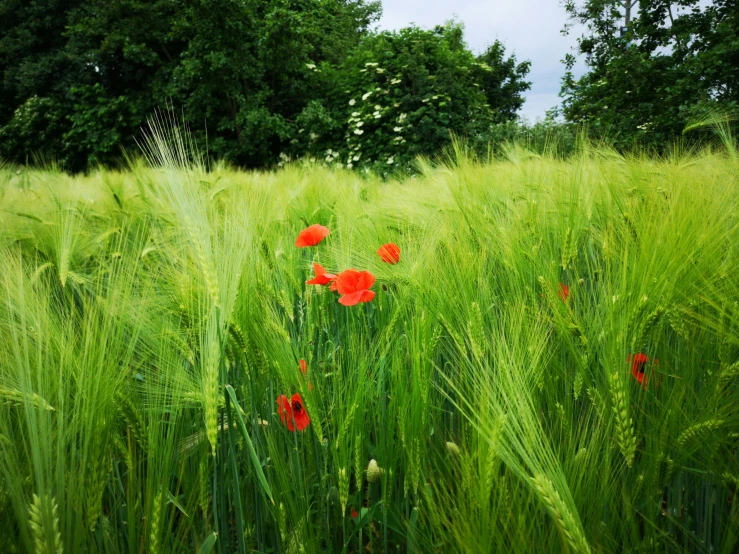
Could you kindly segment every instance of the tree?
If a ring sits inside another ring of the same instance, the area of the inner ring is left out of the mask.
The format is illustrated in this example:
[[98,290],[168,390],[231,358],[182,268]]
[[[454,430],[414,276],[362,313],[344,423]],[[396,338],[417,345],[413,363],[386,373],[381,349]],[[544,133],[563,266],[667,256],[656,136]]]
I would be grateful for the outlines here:
[[505,49],[503,44],[497,40],[481,55],[476,60],[490,70],[483,74],[481,85],[489,105],[494,111],[494,122],[499,123],[515,120],[525,100],[522,94],[531,88],[531,82],[524,81],[531,68],[531,61],[526,61],[516,64],[515,54],[505,59]]
[[394,32],[383,32],[365,37],[339,67],[322,64],[316,74],[317,87],[324,91],[321,101],[313,102],[300,116],[301,128],[289,151],[294,156],[307,154],[330,163],[340,163],[349,167],[372,166],[384,171],[400,166],[405,166],[418,155],[434,155],[450,143],[451,134],[461,135],[474,144],[486,143],[489,129],[495,122],[510,120],[523,102],[521,93],[531,85],[523,81],[529,67],[529,61],[516,65],[514,56],[504,60],[504,47],[497,42],[477,59],[464,43],[463,26],[453,21],[430,30],[410,27]]
[[588,32],[578,39],[578,54],[584,54],[589,71],[578,80],[573,77],[571,70],[576,58],[569,54],[566,59],[567,70],[561,92],[565,117],[571,121],[586,122],[591,129],[610,138],[619,146],[628,146],[636,143],[660,147],[681,133],[687,121],[697,113],[715,106],[731,109],[739,106],[739,2],[735,0],[716,0],[702,8],[700,0],[654,0],[638,2],[638,13],[626,11],[637,6],[632,2],[613,0],[588,0],[580,6],[572,0],[565,5],[572,22],[585,25]]
[[136,151],[136,139],[147,118],[157,110],[172,105],[188,126],[200,151],[243,167],[270,167],[286,156],[318,156],[352,165],[406,163],[418,154],[432,155],[448,144],[453,132],[481,145],[487,141],[491,124],[514,120],[528,86],[529,62],[517,63],[497,41],[477,59],[465,45],[463,28],[454,21],[427,31],[413,27],[395,33],[370,31],[381,10],[377,0],[51,0],[0,0],[0,77],[0,157],[21,163],[39,153],[76,172],[98,164],[114,164],[124,148]]
[[380,14],[379,2],[360,0],[139,0],[86,0],[49,2],[4,0],[0,5],[0,156],[21,162],[35,152],[53,153],[67,167],[76,171],[95,163],[110,163],[120,156],[120,147],[136,148],[134,139],[149,115],[169,104],[179,107],[194,131],[196,142],[208,147],[211,154],[245,166],[261,166],[273,163],[293,132],[295,118],[312,99],[314,91],[306,84],[311,75],[305,64],[342,60]]
[[47,2],[20,0],[2,0],[0,4],[0,156],[23,161],[42,148],[38,146],[43,143],[51,152],[61,149],[60,138],[66,124],[64,110],[60,104],[51,98],[64,98],[66,94],[66,83],[60,81],[59,76],[69,72],[72,66],[63,54],[65,39],[63,35],[70,13],[80,5],[83,0],[51,0]]

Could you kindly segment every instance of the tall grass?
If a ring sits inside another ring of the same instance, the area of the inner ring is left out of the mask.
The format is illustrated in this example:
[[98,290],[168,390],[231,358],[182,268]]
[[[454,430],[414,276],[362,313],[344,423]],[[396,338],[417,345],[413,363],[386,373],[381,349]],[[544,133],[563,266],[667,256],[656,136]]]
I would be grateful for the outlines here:
[[[472,552],[735,552],[739,545],[739,170],[736,155],[707,150],[657,159],[586,147],[567,162],[509,147],[506,160],[481,165],[459,154],[448,166],[421,165],[421,174],[398,183],[338,170],[294,165],[275,173],[244,173],[190,162],[184,140],[155,129],[149,144],[150,162],[123,172],[100,171],[81,176],[0,167],[0,552]],[[342,307],[327,287],[309,286],[313,260],[333,271],[354,267],[377,275],[373,302]],[[279,420],[276,397],[300,392],[312,422],[304,432],[290,432]],[[297,232],[314,222],[332,231],[316,248],[295,249]],[[396,242],[402,251],[399,265],[383,264],[375,250],[385,242]],[[635,354],[647,356],[641,385],[631,373]]]

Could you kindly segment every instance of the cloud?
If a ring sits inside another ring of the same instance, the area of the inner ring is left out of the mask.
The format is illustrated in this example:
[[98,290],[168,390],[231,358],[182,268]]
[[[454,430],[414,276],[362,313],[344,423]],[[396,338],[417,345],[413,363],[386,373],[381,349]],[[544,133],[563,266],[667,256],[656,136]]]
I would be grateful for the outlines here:
[[[455,17],[464,23],[466,40],[472,50],[478,54],[497,39],[502,40],[508,54],[515,53],[517,61],[530,60],[533,64],[529,76],[533,88],[527,92],[522,115],[532,121],[544,117],[546,110],[560,103],[558,96],[561,78],[564,73],[564,67],[561,61],[576,43],[576,31],[565,37],[560,32],[566,21],[566,14],[563,6],[554,0],[383,0],[383,14],[378,27],[383,30],[395,30],[414,23],[424,28],[429,28]],[[576,73],[583,72],[583,65],[576,67]]]

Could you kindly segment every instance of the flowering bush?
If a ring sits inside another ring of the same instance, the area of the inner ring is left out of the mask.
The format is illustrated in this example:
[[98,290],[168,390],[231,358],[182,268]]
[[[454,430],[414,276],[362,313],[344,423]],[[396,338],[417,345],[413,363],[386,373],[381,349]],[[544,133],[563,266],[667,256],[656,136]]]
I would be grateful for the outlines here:
[[[449,144],[452,132],[476,143],[486,142],[490,126],[501,117],[487,99],[508,96],[515,100],[528,85],[522,80],[528,70],[526,62],[516,67],[514,56],[493,69],[486,61],[502,59],[504,49],[499,42],[495,43],[495,59],[485,55],[478,59],[464,44],[462,27],[452,22],[431,30],[409,27],[396,32],[384,32],[365,38],[340,66],[325,63],[315,75],[317,85],[326,90],[321,108],[314,103],[306,108],[299,118],[302,125],[291,145],[290,154],[294,157],[305,155],[314,160],[350,168],[371,167],[386,172],[399,168],[408,168],[415,156],[436,154]],[[505,82],[509,89],[502,90]]]

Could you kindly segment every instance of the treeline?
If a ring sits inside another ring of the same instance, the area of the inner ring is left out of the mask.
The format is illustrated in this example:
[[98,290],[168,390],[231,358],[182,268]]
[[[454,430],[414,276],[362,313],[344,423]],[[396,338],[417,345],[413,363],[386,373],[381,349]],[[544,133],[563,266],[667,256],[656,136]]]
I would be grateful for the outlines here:
[[171,105],[178,119],[187,123],[200,150],[243,167],[271,167],[288,159],[311,157],[351,167],[373,166],[398,167],[420,154],[433,154],[450,141],[450,132],[481,142],[492,124],[514,121],[529,83],[525,80],[530,64],[506,55],[503,45],[496,41],[479,57],[466,47],[461,26],[453,22],[427,31],[412,27],[396,32],[373,32],[369,29],[381,13],[380,3],[360,0],[122,0],[111,2],[95,0],[7,1],[0,2],[0,157],[17,162],[52,159],[73,172],[98,164],[115,164],[122,156],[121,149],[135,150],[141,128],[152,113]]
[[571,24],[578,24],[587,31],[579,37],[577,52],[586,60],[587,72],[577,79],[572,72],[577,57],[570,53],[565,58],[566,71],[561,94],[563,98],[562,113],[568,121],[586,126],[591,135],[605,138],[618,149],[626,149],[636,145],[658,151],[673,143],[688,125],[718,112],[737,115],[739,108],[739,0],[566,0],[565,5]]
[[[571,22],[585,25],[576,54],[566,54],[561,106],[544,122],[524,126],[516,116],[524,101],[530,62],[519,62],[496,40],[479,56],[465,45],[462,25],[452,21],[429,30],[411,27],[392,33],[372,30],[382,11],[378,0],[0,0],[0,160],[22,163],[53,162],[71,171],[120,163],[126,151],[138,152],[136,141],[148,118],[158,110],[172,108],[176,120],[187,125],[198,150],[245,168],[273,167],[298,158],[383,172],[406,166],[416,157],[437,155],[456,135],[481,154],[500,151],[508,141],[522,141],[537,151],[570,152],[583,133],[621,149],[646,147],[657,151],[672,143],[688,123],[717,108],[726,113],[739,107],[739,0],[714,0],[707,5],[699,0],[587,0],[565,3]],[[585,57],[588,71],[578,79],[572,74],[577,54]]]

